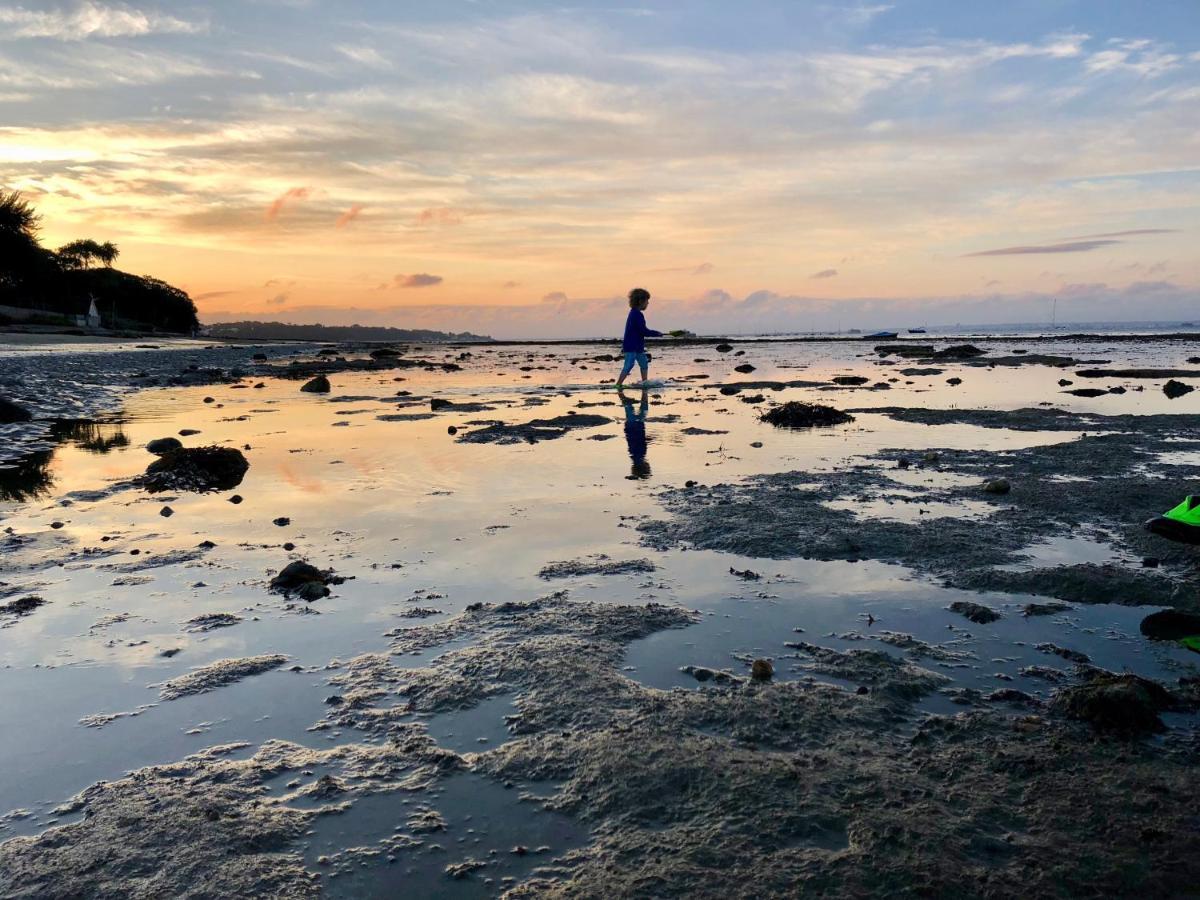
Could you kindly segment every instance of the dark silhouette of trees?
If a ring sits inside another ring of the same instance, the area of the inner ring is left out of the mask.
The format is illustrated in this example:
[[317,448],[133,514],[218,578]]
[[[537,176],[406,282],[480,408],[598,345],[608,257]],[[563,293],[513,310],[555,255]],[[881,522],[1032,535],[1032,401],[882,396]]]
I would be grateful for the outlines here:
[[75,316],[86,314],[94,300],[106,326],[190,333],[199,327],[195,306],[186,293],[158,279],[147,276],[137,276],[112,268],[121,251],[115,244],[87,239],[72,240],[55,251],[42,247],[37,237],[41,219],[31,204],[16,191],[0,191],[0,304],[41,312],[50,317],[65,317],[71,325]]

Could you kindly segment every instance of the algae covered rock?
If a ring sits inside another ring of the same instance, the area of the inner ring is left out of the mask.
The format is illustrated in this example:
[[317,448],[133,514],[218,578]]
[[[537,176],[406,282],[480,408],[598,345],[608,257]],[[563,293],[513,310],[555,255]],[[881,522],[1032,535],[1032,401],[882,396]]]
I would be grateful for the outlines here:
[[803,428],[838,425],[854,421],[854,416],[828,406],[797,401],[789,401],[762,414],[760,420],[779,427],[794,428]]
[[32,418],[32,413],[23,407],[4,398],[0,398],[0,424],[9,424],[30,421]]
[[290,563],[271,580],[270,587],[272,591],[289,595],[294,594],[307,601],[319,599],[330,594],[328,585],[343,583],[344,579],[336,576],[332,570],[322,570],[304,561],[297,560]]
[[1171,709],[1175,704],[1171,694],[1156,682],[1128,673],[1099,672],[1088,682],[1066,688],[1056,693],[1052,701],[1053,708],[1070,718],[1089,723],[1098,731],[1128,736],[1137,736],[1164,731],[1165,727],[1159,716],[1161,712]]
[[146,444],[145,448],[149,453],[160,456],[172,451],[182,449],[183,445],[181,441],[174,437],[168,437],[151,440]]
[[250,465],[242,452],[236,448],[209,446],[196,448],[180,448],[163,453],[158,460],[152,463],[138,481],[149,492],[176,491],[206,492],[232,489],[241,483]]

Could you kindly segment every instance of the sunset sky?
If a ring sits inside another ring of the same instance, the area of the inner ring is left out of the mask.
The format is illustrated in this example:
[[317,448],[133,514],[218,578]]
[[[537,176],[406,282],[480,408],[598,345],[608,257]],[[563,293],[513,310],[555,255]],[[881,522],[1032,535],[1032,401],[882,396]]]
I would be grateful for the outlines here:
[[206,3],[0,2],[0,186],[24,191],[44,215],[43,241],[52,247],[81,236],[119,244],[118,268],[163,278],[189,291],[207,322],[244,318],[445,328],[506,336],[587,336],[620,331],[624,291],[641,284],[655,295],[647,317],[653,327],[728,332],[1046,320],[1055,297],[1060,320],[1200,319],[1200,4],[1195,0],[1036,0],[863,3],[670,2],[553,4],[451,0],[225,0]]

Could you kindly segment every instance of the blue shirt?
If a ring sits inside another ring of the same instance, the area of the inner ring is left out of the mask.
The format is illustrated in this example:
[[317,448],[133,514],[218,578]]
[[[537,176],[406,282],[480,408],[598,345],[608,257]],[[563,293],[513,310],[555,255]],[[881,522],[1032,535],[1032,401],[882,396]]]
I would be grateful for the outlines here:
[[662,332],[648,329],[646,325],[644,315],[640,309],[632,308],[629,313],[626,323],[623,340],[622,352],[629,353],[640,353],[645,351],[645,336],[662,337]]

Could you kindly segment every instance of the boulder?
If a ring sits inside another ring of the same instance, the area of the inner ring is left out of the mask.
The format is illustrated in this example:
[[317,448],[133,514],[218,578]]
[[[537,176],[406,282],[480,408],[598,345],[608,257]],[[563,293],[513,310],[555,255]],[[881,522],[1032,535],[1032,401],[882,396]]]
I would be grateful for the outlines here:
[[1140,630],[1143,635],[1151,639],[1173,641],[1192,636],[1200,635],[1200,615],[1167,609],[1154,613],[1144,618],[1140,625]]
[[1086,683],[1065,688],[1057,692],[1052,699],[1052,707],[1069,718],[1089,723],[1095,730],[1130,737],[1160,732],[1166,729],[1158,714],[1174,707],[1175,703],[1170,693],[1158,683],[1129,673],[1120,674],[1100,671]]
[[270,590],[287,595],[296,594],[308,602],[326,596],[330,593],[328,585],[341,583],[345,580],[334,574],[333,570],[321,570],[304,561],[296,560],[284,567],[270,582]]
[[318,375],[301,386],[300,390],[304,392],[317,393],[329,393],[331,390],[331,385],[328,379],[325,375]]
[[832,378],[833,383],[845,386],[856,386],[866,384],[870,379],[860,376],[842,375],[844,376],[836,376]]
[[756,367],[748,363],[747,363],[736,366],[734,370],[740,373],[746,374],[750,373],[754,371]]
[[1011,490],[1011,484],[1006,478],[997,478],[984,483],[983,490],[987,493],[998,495],[1003,495],[1008,494]]
[[9,424],[30,421],[32,418],[32,413],[24,407],[17,404],[4,398],[0,398],[0,424]]
[[242,452],[234,448],[213,446],[193,448],[182,448],[166,452],[148,467],[144,475],[137,482],[148,491],[155,492],[170,490],[203,492],[229,490],[240,484],[249,468],[249,464]]

